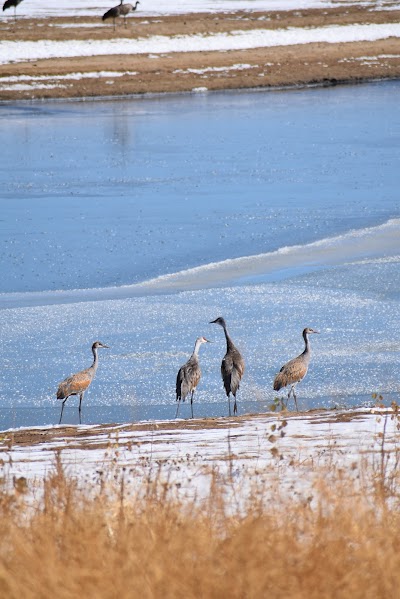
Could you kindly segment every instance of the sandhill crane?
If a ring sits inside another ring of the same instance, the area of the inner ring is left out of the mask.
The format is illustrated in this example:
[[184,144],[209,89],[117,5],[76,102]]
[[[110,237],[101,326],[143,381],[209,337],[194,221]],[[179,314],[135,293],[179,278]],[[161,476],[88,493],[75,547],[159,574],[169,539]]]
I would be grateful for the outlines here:
[[115,32],[115,19],[120,16],[121,12],[121,7],[123,3],[123,0],[120,0],[120,4],[110,9],[103,14],[102,19],[104,21],[110,18],[114,19],[113,20],[113,24],[114,30]]
[[245,362],[239,351],[235,346],[229,335],[224,318],[219,317],[215,320],[210,322],[211,323],[219,324],[223,328],[227,345],[227,350],[221,364],[221,375],[228,400],[229,412],[229,416],[231,416],[230,399],[230,392],[234,397],[234,415],[237,414],[237,409],[236,394],[239,388],[241,380],[245,370]]
[[181,399],[184,401],[188,394],[191,393],[191,416],[193,419],[193,396],[201,377],[201,372],[198,355],[200,347],[203,343],[209,343],[211,342],[204,337],[200,337],[196,339],[194,350],[190,358],[178,371],[176,382],[176,400],[178,403],[175,417],[177,418]]
[[137,1],[134,7],[130,4],[123,5],[124,0],[120,0],[120,4],[110,9],[102,16],[102,20],[104,21],[110,18],[114,19],[113,20],[114,29],[115,31],[115,19],[120,16],[124,16],[124,21],[126,26],[126,15],[136,10],[137,5],[141,2]]
[[3,5],[3,11],[4,11],[13,6],[14,6],[14,18],[16,21],[16,7],[23,1],[21,0],[6,0]]
[[120,15],[124,17],[124,23],[126,27],[126,17],[130,12],[134,12],[137,8],[138,4],[140,3],[139,0],[135,3],[134,7],[132,4],[123,4],[121,1],[120,10]]
[[296,409],[298,412],[297,398],[295,392],[295,385],[302,380],[307,373],[311,355],[310,343],[308,336],[309,334],[320,333],[312,328],[305,328],[302,334],[305,344],[305,349],[300,355],[286,363],[280,370],[274,379],[273,387],[275,391],[279,391],[280,389],[290,385],[290,389],[287,397],[286,406],[289,400],[291,394],[292,394],[295,402]]
[[98,364],[98,357],[97,352],[98,348],[107,348],[109,347],[99,341],[95,341],[92,346],[92,351],[94,358],[92,365],[88,368],[68,377],[59,384],[57,392],[57,399],[63,400],[59,424],[61,424],[64,406],[67,399],[73,395],[80,395],[79,408],[79,421],[81,424],[81,406],[83,397],[85,392],[93,380],[97,370]]

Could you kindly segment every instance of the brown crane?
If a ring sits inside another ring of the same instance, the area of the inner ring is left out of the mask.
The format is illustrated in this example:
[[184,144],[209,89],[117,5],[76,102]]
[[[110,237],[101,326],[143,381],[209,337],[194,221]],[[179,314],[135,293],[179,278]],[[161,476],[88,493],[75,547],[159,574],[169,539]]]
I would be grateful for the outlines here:
[[275,391],[279,391],[280,389],[290,385],[290,389],[287,397],[286,406],[292,393],[295,403],[296,409],[298,412],[297,398],[295,392],[295,386],[306,376],[310,361],[311,351],[308,335],[320,332],[311,328],[305,328],[302,334],[305,344],[305,349],[300,355],[286,363],[280,370],[274,379],[273,387]]
[[201,372],[198,355],[200,347],[203,343],[209,343],[211,342],[204,337],[200,337],[196,339],[194,350],[190,358],[178,371],[176,382],[176,401],[178,401],[175,419],[177,417],[181,400],[184,401],[189,393],[191,393],[191,416],[193,419],[193,396],[201,377]]
[[3,11],[7,10],[9,8],[14,7],[14,18],[16,21],[16,7],[23,1],[21,0],[6,0],[3,5]]
[[126,16],[131,12],[135,11],[137,9],[137,5],[141,2],[137,1],[134,7],[130,4],[123,4],[124,0],[120,0],[120,4],[110,9],[105,13],[103,14],[102,19],[104,21],[111,18],[113,19],[114,31],[115,29],[115,19],[122,15],[126,26]]
[[237,414],[237,408],[236,395],[245,370],[245,363],[243,358],[231,339],[227,330],[226,323],[223,317],[219,317],[215,320],[210,322],[211,323],[219,324],[223,328],[226,340],[227,350],[221,364],[221,374],[226,394],[228,398],[229,416],[231,416],[230,397],[231,392],[234,397],[234,415]]
[[61,424],[62,417],[65,403],[70,396],[75,395],[79,395],[80,399],[79,404],[79,421],[81,424],[81,406],[84,394],[94,378],[98,367],[98,356],[97,352],[98,348],[107,348],[109,347],[99,341],[95,341],[92,346],[92,351],[94,358],[92,365],[88,368],[68,377],[59,384],[57,392],[57,399],[63,400],[59,424]]

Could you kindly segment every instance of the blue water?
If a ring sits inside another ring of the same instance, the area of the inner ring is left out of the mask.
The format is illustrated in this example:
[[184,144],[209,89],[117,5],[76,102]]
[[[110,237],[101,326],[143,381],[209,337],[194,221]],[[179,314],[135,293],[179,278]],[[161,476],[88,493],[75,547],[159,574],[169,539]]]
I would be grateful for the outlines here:
[[[400,347],[400,206],[399,197],[400,117],[398,109],[399,81],[348,87],[291,91],[199,94],[113,101],[0,105],[2,157],[0,168],[0,331],[0,427],[57,422],[60,407],[54,396],[59,380],[91,363],[90,345],[97,337],[112,348],[101,354],[98,374],[84,399],[84,422],[174,417],[174,382],[179,366],[190,356],[197,335],[213,338],[214,344],[201,349],[203,377],[195,402],[195,415],[225,415],[227,407],[220,380],[219,365],[225,349],[222,331],[207,323],[223,313],[232,335],[246,357],[247,369],[239,396],[240,412],[266,410],[273,401],[272,378],[282,364],[302,350],[301,330],[308,325],[322,330],[314,339],[311,369],[297,391],[301,408],[369,403],[373,391],[383,392],[388,401],[399,393],[398,359]],[[66,422],[77,422],[76,398],[69,399],[65,413]],[[259,261],[241,258],[261,254]]]

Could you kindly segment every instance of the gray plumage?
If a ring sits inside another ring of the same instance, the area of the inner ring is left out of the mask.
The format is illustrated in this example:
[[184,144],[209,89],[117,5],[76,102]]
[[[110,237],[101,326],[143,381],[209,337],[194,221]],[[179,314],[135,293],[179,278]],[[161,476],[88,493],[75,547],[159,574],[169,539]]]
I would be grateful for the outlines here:
[[120,16],[124,16],[124,23],[126,27],[126,17],[130,12],[134,12],[137,8],[138,4],[140,3],[139,0],[135,3],[134,7],[132,4],[125,4],[121,3],[120,7]]
[[278,391],[282,388],[286,387],[290,385],[290,388],[286,404],[286,406],[292,393],[295,403],[296,409],[298,412],[297,398],[295,392],[295,385],[299,382],[306,376],[310,362],[311,352],[310,343],[308,337],[309,334],[317,333],[319,332],[311,328],[305,328],[302,334],[305,344],[305,349],[300,355],[286,363],[275,377],[273,385],[274,390]]
[[191,393],[191,415],[193,419],[193,399],[194,393],[199,383],[201,376],[201,372],[198,355],[200,347],[203,343],[210,343],[205,337],[200,337],[196,339],[194,350],[188,361],[179,369],[176,381],[176,400],[178,403],[175,417],[177,417],[181,400],[184,401],[189,393]]
[[57,399],[63,400],[62,403],[61,413],[59,423],[60,424],[62,419],[63,411],[66,400],[73,395],[79,395],[80,399],[79,404],[79,420],[81,424],[81,406],[84,394],[94,378],[98,365],[98,357],[97,352],[98,348],[109,348],[98,340],[92,344],[92,351],[94,358],[92,365],[88,368],[68,377],[59,384],[57,392]]
[[237,414],[237,407],[236,394],[239,389],[241,380],[245,370],[245,363],[243,358],[239,351],[234,344],[228,332],[225,320],[221,317],[209,323],[219,324],[223,328],[226,340],[227,348],[226,353],[221,364],[221,374],[226,394],[228,398],[229,416],[231,416],[230,399],[230,394],[234,395],[234,415]]
[[104,21],[111,18],[113,19],[114,31],[115,29],[115,19],[119,17],[119,16],[123,16],[125,25],[126,25],[126,16],[131,12],[135,11],[137,9],[137,5],[141,2],[137,1],[134,7],[132,4],[123,4],[124,0],[120,0],[120,4],[110,9],[105,13],[103,14],[102,19]]

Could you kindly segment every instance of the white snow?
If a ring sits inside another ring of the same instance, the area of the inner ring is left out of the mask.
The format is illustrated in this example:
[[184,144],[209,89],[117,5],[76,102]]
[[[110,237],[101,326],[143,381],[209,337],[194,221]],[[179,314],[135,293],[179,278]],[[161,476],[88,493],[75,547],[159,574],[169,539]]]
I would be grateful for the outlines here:
[[32,85],[30,84],[24,84],[11,84],[7,86],[0,86],[0,89],[4,91],[11,91],[9,90],[18,91],[31,91],[35,89],[49,89],[62,88],[66,88],[67,86],[60,84],[56,84],[58,83],[53,84],[37,83]]
[[144,39],[78,40],[59,41],[41,40],[36,42],[28,41],[4,41],[0,43],[0,64],[15,62],[51,58],[64,58],[78,56],[176,53],[177,52],[221,51],[247,49],[262,47],[287,46],[299,44],[320,43],[340,43],[360,41],[373,41],[393,37],[400,38],[400,23],[379,24],[332,26],[305,29],[301,28],[294,28],[275,30],[234,31],[229,33],[203,35],[154,36]]
[[[340,5],[350,5],[355,4],[362,5],[375,10],[395,10],[399,8],[400,4],[389,0],[382,0],[371,5],[371,2],[356,2],[352,0],[335,1],[331,0],[176,0],[172,3],[168,0],[142,0],[138,8],[137,15],[159,15],[178,14],[196,12],[222,12],[245,11],[279,11],[300,10],[314,8],[328,8]],[[115,0],[99,0],[95,3],[89,0],[59,0],[55,3],[41,0],[25,0],[17,9],[17,14],[24,17],[71,16],[99,16],[112,6],[119,3]],[[13,17],[13,8],[5,14],[7,19]]]
[[[31,91],[37,89],[44,89],[67,88],[59,81],[64,81],[81,80],[93,78],[100,78],[113,79],[117,77],[130,76],[134,76],[138,73],[134,71],[115,72],[111,71],[101,71],[99,72],[77,73],[71,73],[64,75],[53,75],[33,76],[25,75],[0,77],[0,90],[5,91]],[[107,81],[106,83],[112,84],[114,81]],[[45,83],[47,81],[53,83]]]
[[189,69],[178,69],[173,72],[176,73],[185,73],[204,74],[210,72],[223,72],[235,70],[245,70],[255,68],[257,68],[257,65],[243,64],[236,64],[231,66],[219,67],[209,67],[201,69],[187,68]]
[[[334,411],[316,414],[303,414],[286,416],[266,414],[245,418],[240,420],[221,418],[213,421],[211,428],[194,428],[198,421],[189,421],[186,429],[177,429],[173,423],[154,422],[144,430],[140,423],[116,427],[86,428],[87,435],[62,437],[62,426],[56,428],[61,434],[50,441],[28,447],[15,444],[9,449],[7,432],[2,438],[3,473],[38,480],[47,475],[53,468],[56,452],[60,449],[63,464],[70,476],[83,480],[89,475],[92,479],[99,469],[110,470],[115,459],[120,473],[122,468],[134,470],[135,475],[130,477],[130,484],[137,485],[138,480],[147,480],[157,463],[157,474],[172,484],[177,484],[183,497],[205,497],[209,491],[212,472],[232,476],[247,490],[261,472],[266,481],[273,482],[278,474],[283,487],[293,493],[307,492],[312,486],[314,477],[324,468],[343,468],[350,472],[367,461],[372,463],[381,449],[382,433],[386,417],[385,450],[389,453],[395,448],[397,439],[396,419],[391,419],[390,411],[358,410],[351,413]],[[82,433],[86,427],[80,427]]]
[[[244,10],[288,10],[304,8],[317,8],[325,6],[331,6],[332,2],[324,0],[241,0],[237,2],[233,0],[177,0],[172,3],[165,0],[148,0],[142,1],[137,10],[144,14],[174,14],[194,12],[208,12]],[[24,0],[23,4],[18,7],[17,14],[27,17],[68,16],[94,16],[103,14],[109,8],[119,2],[110,0],[99,0],[95,3],[88,0],[60,0],[56,2],[45,2],[41,0]],[[13,17],[13,8],[8,14]]]

